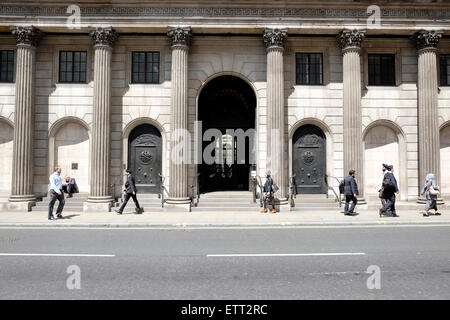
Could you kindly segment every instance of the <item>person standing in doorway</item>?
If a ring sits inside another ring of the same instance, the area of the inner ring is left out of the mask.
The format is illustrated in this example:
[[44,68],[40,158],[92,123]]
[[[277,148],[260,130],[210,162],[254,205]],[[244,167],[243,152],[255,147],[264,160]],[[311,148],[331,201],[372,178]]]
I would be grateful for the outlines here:
[[275,203],[273,188],[273,180],[271,176],[271,172],[267,170],[266,175],[266,181],[263,188],[264,196],[264,208],[260,211],[263,213],[267,212],[267,202],[270,201],[272,206],[272,210],[270,213],[274,214],[275,212],[276,214]]
[[48,207],[48,220],[54,220],[53,211],[54,205],[57,199],[59,202],[56,213],[57,218],[63,218],[62,213],[64,206],[65,202],[61,174],[62,168],[59,166],[55,168],[54,173],[50,176],[49,180],[50,184],[50,191],[49,189],[50,197],[50,201]]
[[396,214],[395,201],[396,203],[396,197],[399,193],[399,189],[398,186],[397,181],[393,173],[394,168],[392,165],[388,167],[388,171],[385,175],[383,182],[383,196],[386,201],[385,205],[379,210],[380,217],[388,215],[388,210],[391,210],[391,215],[389,216],[396,217],[400,216]]
[[115,211],[119,214],[122,214],[123,210],[131,196],[136,206],[136,214],[140,214],[142,211],[139,204],[136,194],[137,193],[137,189],[135,185],[135,181],[132,175],[132,171],[129,169],[125,170],[127,178],[125,185],[125,197],[123,202],[120,208]]
[[[350,170],[348,175],[344,180],[344,194],[346,198],[346,201],[344,210],[344,214],[347,215],[351,216],[355,216],[358,214],[354,212],[354,210],[357,204],[357,197],[359,194],[358,187],[355,178],[355,170]],[[353,203],[349,209],[350,203],[351,202]]]
[[427,200],[425,208],[425,213],[424,211],[423,216],[429,216],[429,211],[433,209],[435,210],[435,215],[441,215],[438,211],[437,205],[438,193],[439,195],[438,187],[435,182],[435,178],[434,174],[430,173],[426,175],[426,181],[420,195],[422,195],[426,194],[426,198]]

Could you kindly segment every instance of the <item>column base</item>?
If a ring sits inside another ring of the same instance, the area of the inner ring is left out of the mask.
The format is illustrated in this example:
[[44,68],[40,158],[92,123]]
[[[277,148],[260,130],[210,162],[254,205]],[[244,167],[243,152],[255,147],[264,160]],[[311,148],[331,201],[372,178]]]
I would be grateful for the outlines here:
[[191,202],[190,198],[170,198],[168,199],[167,199],[164,205],[164,211],[176,211],[187,212],[191,212]]
[[282,198],[280,199],[276,198],[275,201],[275,207],[277,212],[285,212],[292,211],[292,209],[288,198]]
[[[427,200],[425,197],[419,197],[416,202],[420,204],[426,204]],[[437,205],[444,205],[445,203],[443,199],[442,198],[438,198],[437,203]]]
[[9,202],[0,202],[0,211],[11,211],[24,212],[24,211],[28,212],[32,211],[32,207],[36,206],[36,201],[16,201],[12,202],[8,201]]
[[103,196],[101,197],[89,197],[87,201],[83,203],[83,212],[88,213],[101,213],[110,212],[113,205],[113,198],[110,196]]

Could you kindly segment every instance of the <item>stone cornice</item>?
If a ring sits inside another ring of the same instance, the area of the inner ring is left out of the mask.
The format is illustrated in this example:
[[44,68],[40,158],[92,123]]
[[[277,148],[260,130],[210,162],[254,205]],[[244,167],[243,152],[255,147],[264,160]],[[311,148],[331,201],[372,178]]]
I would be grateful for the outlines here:
[[284,45],[287,38],[287,30],[283,29],[273,29],[267,28],[264,30],[263,37],[264,45],[265,45],[267,49],[274,48],[272,47],[280,48],[284,48]]
[[36,47],[37,47],[43,35],[41,31],[38,29],[34,27],[29,27],[13,26],[12,28],[11,26],[11,31],[17,42],[17,44],[23,44],[30,45]]
[[170,29],[167,33],[171,46],[182,46],[189,47],[191,43],[192,37],[192,33],[191,28],[184,28],[178,27],[176,28]]
[[365,36],[365,31],[357,30],[356,29],[352,30],[345,29],[340,32],[337,37],[338,46],[344,51],[351,49],[359,49],[361,48],[361,44]]
[[108,46],[112,47],[117,39],[118,38],[118,34],[110,27],[97,27],[97,28],[91,31],[90,34],[93,40],[95,46]]
[[430,31],[426,30],[421,30],[413,35],[412,40],[414,41],[416,48],[418,51],[427,49],[431,49],[433,50],[437,49],[438,44],[442,36],[442,32],[433,30]]

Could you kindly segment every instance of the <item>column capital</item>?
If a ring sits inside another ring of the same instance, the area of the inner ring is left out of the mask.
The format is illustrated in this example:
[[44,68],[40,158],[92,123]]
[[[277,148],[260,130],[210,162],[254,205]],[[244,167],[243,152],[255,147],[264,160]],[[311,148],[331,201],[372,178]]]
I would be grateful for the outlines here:
[[263,37],[264,44],[268,50],[274,47],[283,49],[284,47],[285,42],[288,36],[287,33],[287,29],[275,29],[267,28],[264,30]]
[[30,45],[34,47],[37,47],[43,35],[41,31],[38,29],[32,26],[11,26],[10,29],[12,34],[15,38],[17,42],[18,45]]
[[343,52],[347,51],[348,50],[358,50],[358,52],[361,48],[361,44],[365,36],[365,31],[361,30],[353,29],[354,30],[347,29],[343,29],[345,30],[340,31],[337,37],[337,41],[339,46]]
[[90,32],[90,36],[92,37],[94,44],[94,46],[107,46],[112,47],[117,39],[118,35],[115,30],[110,27],[98,27],[96,28]]
[[167,35],[169,38],[170,43],[172,47],[178,46],[182,46],[189,47],[191,43],[192,39],[192,31],[190,27],[185,28],[177,27],[168,30]]
[[420,51],[425,49],[430,50],[436,50],[441,37],[442,37],[443,32],[441,31],[429,30],[422,30],[417,32],[411,37],[414,42],[417,50]]

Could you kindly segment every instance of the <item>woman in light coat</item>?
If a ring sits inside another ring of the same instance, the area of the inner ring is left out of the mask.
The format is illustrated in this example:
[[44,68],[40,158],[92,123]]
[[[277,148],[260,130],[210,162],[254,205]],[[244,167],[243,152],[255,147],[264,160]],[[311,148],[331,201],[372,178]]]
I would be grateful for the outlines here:
[[438,211],[437,205],[437,201],[438,195],[436,194],[431,194],[430,190],[431,190],[432,187],[435,191],[439,190],[435,182],[435,179],[434,174],[430,173],[426,175],[426,181],[424,186],[421,192],[421,195],[426,194],[426,198],[427,200],[425,208],[425,213],[424,211],[423,216],[429,216],[429,211],[432,209],[436,210],[435,211],[435,215],[441,215]]

